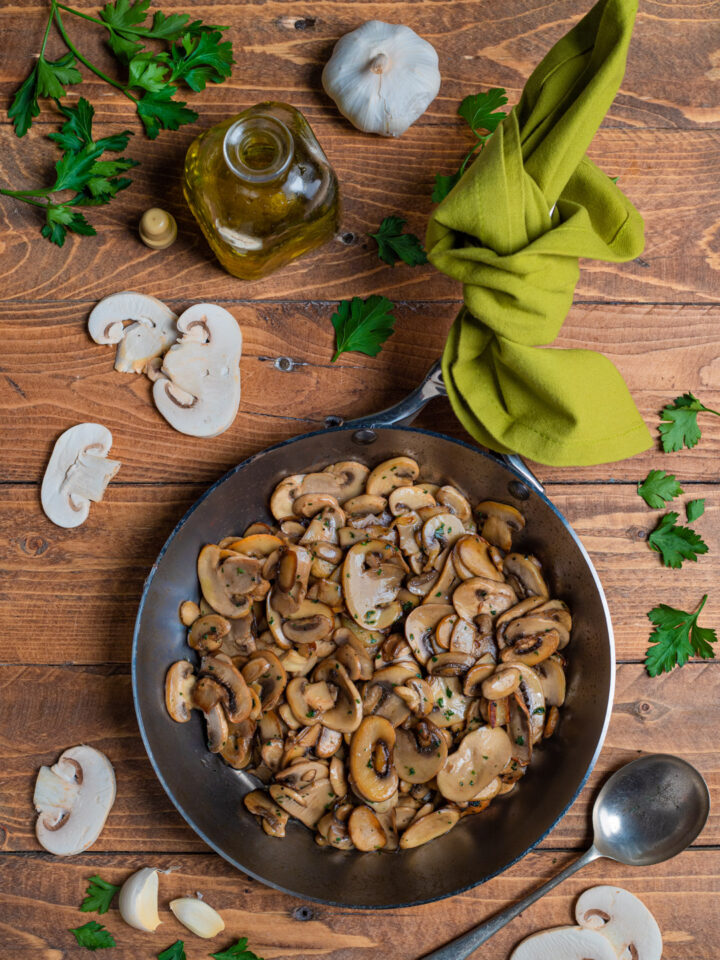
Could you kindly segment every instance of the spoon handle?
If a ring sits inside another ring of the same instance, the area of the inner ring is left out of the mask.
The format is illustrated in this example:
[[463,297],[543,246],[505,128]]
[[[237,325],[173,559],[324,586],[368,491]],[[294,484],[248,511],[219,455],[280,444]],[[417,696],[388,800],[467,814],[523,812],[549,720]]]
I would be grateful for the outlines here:
[[424,956],[421,960],[464,960],[498,931],[528,907],[582,867],[603,855],[593,845],[588,851],[558,874],[521,900],[479,925],[435,951]]

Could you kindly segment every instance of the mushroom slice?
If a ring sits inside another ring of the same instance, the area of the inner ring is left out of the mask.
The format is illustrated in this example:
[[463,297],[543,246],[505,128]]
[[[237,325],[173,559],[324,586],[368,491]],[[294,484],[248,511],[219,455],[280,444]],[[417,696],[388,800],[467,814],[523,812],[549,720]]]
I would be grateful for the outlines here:
[[293,643],[300,645],[314,643],[327,638],[333,631],[333,619],[318,613],[308,617],[288,619],[283,625],[284,636]]
[[487,652],[481,655],[465,675],[463,686],[463,692],[465,696],[472,697],[478,697],[482,689],[482,684],[494,673],[496,666],[496,662],[494,656],[491,652]]
[[383,513],[387,506],[387,498],[376,495],[362,494],[346,501],[343,506],[346,516],[354,520],[369,516],[375,517]]
[[300,496],[304,474],[289,475],[281,480],[275,488],[270,498],[270,510],[276,520],[281,521],[294,517],[293,505],[296,498]]
[[382,462],[371,471],[367,479],[365,486],[366,493],[387,497],[396,487],[412,485],[419,475],[419,465],[412,458],[400,456]]
[[182,723],[187,722],[190,718],[193,703],[192,696],[196,681],[193,665],[184,659],[173,664],[169,669],[166,675],[165,696],[166,708],[170,716],[175,722]]
[[396,740],[394,754],[395,767],[403,780],[410,783],[425,783],[435,777],[445,763],[448,753],[448,745],[440,730],[428,720],[421,720],[409,729],[400,728],[396,730]]
[[508,711],[507,729],[511,741],[512,759],[522,766],[527,766],[532,759],[533,747],[533,737],[528,710],[520,693],[516,693],[506,700]]
[[64,528],[74,528],[84,523],[88,516],[91,502],[100,502],[110,481],[120,469],[122,463],[106,458],[112,444],[112,435],[105,426],[95,423],[80,423],[63,432],[56,441],[42,481],[41,492],[41,502],[44,512],[53,523]]
[[472,699],[462,694],[462,682],[458,677],[452,676],[446,677],[430,676],[427,680],[433,695],[434,707],[428,719],[438,727],[446,728],[465,721]]
[[342,504],[347,500],[360,495],[364,491],[366,480],[369,474],[369,468],[358,461],[342,461],[327,466],[324,471],[330,473],[337,479],[339,487],[338,500]]
[[517,597],[513,588],[509,584],[482,577],[473,577],[459,585],[453,593],[452,602],[456,612],[463,619],[470,621],[483,614],[493,617],[503,612],[517,602]]
[[501,652],[501,658],[504,662],[523,663],[529,666],[533,666],[547,659],[558,649],[559,637],[558,630],[547,628],[543,632],[533,635],[519,637],[512,646],[506,646]]
[[311,553],[304,546],[297,544],[288,544],[279,560],[275,587],[268,596],[267,616],[268,624],[279,643],[282,638],[279,617],[277,621],[277,630],[273,630],[272,620],[278,615],[287,617],[297,612],[305,598],[312,565]]
[[301,486],[300,495],[320,494],[332,496],[336,501],[340,493],[340,483],[337,477],[327,470],[322,472],[314,472],[304,475]]
[[489,700],[498,700],[509,696],[514,693],[520,687],[520,671],[515,667],[509,666],[499,670],[486,679],[482,683],[482,695]]
[[388,499],[388,504],[391,512],[395,517],[412,513],[423,507],[431,507],[436,505],[436,499],[423,484],[409,486],[400,486],[393,490]]
[[462,676],[468,672],[475,662],[475,658],[472,654],[448,651],[431,657],[427,664],[427,668],[430,675],[446,677],[449,676]]
[[507,580],[515,590],[518,596],[522,598],[534,596],[541,597],[545,599],[549,598],[549,589],[543,577],[540,561],[535,556],[516,553],[510,553],[504,558],[503,571]]
[[360,796],[369,801],[376,802],[387,800],[396,793],[398,785],[398,775],[393,764],[393,751],[396,738],[395,729],[386,718],[379,716],[367,716],[362,721],[352,737],[349,752],[349,767],[354,789]]
[[332,692],[325,681],[318,681],[310,684],[305,677],[296,677],[288,683],[285,693],[287,701],[299,722],[308,725],[320,724],[322,718],[322,714],[333,707],[335,702]]
[[476,656],[480,645],[478,630],[474,623],[458,617],[456,621],[453,625],[449,643],[449,648],[451,652],[470,654]]
[[402,613],[402,608],[396,599],[405,574],[401,555],[391,544],[376,540],[369,540],[355,545],[348,550],[342,569],[343,592],[349,613],[359,625],[372,630],[381,630],[390,626]]
[[555,654],[535,666],[534,669],[538,676],[545,699],[546,705],[559,707],[564,704],[566,692],[566,679],[564,670],[560,660]]
[[330,759],[340,748],[343,742],[342,735],[339,731],[332,730],[323,725],[320,730],[319,736],[314,748],[315,755],[322,759]]
[[341,663],[331,656],[317,665],[312,677],[316,681],[325,681],[337,688],[338,692],[334,707],[323,714],[322,721],[324,726],[344,734],[357,730],[362,720],[362,710],[360,694]]
[[229,721],[237,724],[249,718],[253,705],[252,697],[242,673],[232,663],[218,657],[206,657],[203,662],[199,677],[209,679],[220,686],[222,691],[221,700]]
[[88,332],[95,342],[101,344],[119,344],[116,355],[114,368],[120,372],[143,373],[151,359],[162,356],[175,340],[177,335],[176,316],[165,304],[153,297],[130,291],[123,291],[104,298],[94,307],[88,319]]
[[422,545],[430,563],[437,559],[441,552],[455,543],[458,539],[466,533],[463,523],[459,518],[449,513],[439,513],[426,521],[423,525],[421,533]]
[[405,621],[405,636],[419,664],[426,665],[430,657],[435,655],[441,648],[436,649],[434,638],[437,627],[443,619],[455,613],[454,607],[441,603],[430,603],[421,605],[410,612]]
[[347,821],[347,827],[350,838],[357,849],[365,852],[379,850],[387,845],[387,837],[378,817],[374,811],[365,805],[354,808]]
[[577,923],[587,932],[591,930],[598,932],[610,942],[619,960],[660,960],[663,950],[662,936],[655,918],[641,900],[622,888],[603,885],[587,889],[578,899],[575,909]]
[[219,753],[228,765],[235,769],[241,770],[249,766],[252,756],[252,746],[256,728],[255,720],[247,719],[241,723],[236,725],[229,731],[228,736]]
[[550,629],[556,630],[559,637],[559,649],[564,648],[569,641],[569,632],[564,623],[557,621],[549,616],[545,616],[534,610],[530,615],[517,618],[508,623],[504,631],[504,643],[511,647],[519,637],[525,637],[540,634]]
[[258,558],[267,558],[277,550],[285,547],[285,541],[271,533],[262,532],[244,536],[238,539],[233,539],[226,544],[226,548],[249,557]]
[[490,545],[487,541],[477,535],[467,535],[459,538],[454,545],[453,557],[458,575],[464,580],[474,577],[483,577],[494,580],[503,581],[503,576],[494,562]]
[[562,601],[558,599],[553,599],[547,601],[536,607],[534,612],[536,616],[553,621],[552,624],[558,631],[560,635],[560,642],[559,649],[563,649],[569,641],[572,628],[572,617],[568,606]]
[[277,655],[269,649],[264,649],[252,654],[242,669],[242,673],[246,683],[254,688],[259,688],[259,695],[263,713],[274,709],[286,687],[287,679],[286,670]]
[[401,835],[399,844],[401,849],[408,849],[420,846],[448,833],[456,824],[460,818],[460,810],[453,805],[447,805],[412,822]]
[[452,801],[469,801],[487,786],[496,777],[501,773],[511,759],[511,744],[507,733],[502,729],[483,726],[465,735],[456,751],[448,757],[446,763],[437,775],[437,786],[443,796]]
[[433,693],[427,681],[418,677],[410,677],[400,685],[394,688],[394,693],[402,699],[416,716],[423,717],[428,716],[434,706]]
[[498,643],[501,648],[505,645],[504,635],[509,623],[516,619],[524,616],[542,604],[544,599],[540,597],[529,597],[522,600],[505,611],[499,616],[495,622],[495,629]]
[[175,430],[191,436],[214,437],[224,432],[233,422],[237,413],[241,394],[239,364],[242,347],[242,334],[234,317],[222,307],[212,304],[202,303],[191,306],[177,319],[177,328],[181,336],[164,356],[160,376],[153,385],[153,398],[159,411]]
[[280,808],[264,790],[255,790],[245,795],[243,802],[248,811],[257,818],[265,833],[274,837],[284,837],[288,818],[288,814]]
[[[456,573],[452,552],[447,550],[440,575],[432,583],[431,589],[427,591],[422,602],[426,604],[449,604],[453,594],[460,581]],[[440,564],[443,554],[437,557],[436,563]]]
[[522,514],[515,508],[510,505],[493,501],[484,501],[476,505],[475,512],[479,519],[483,520],[481,531],[483,538],[507,552],[512,549],[512,533],[520,531],[525,525],[525,520]]
[[218,650],[222,645],[223,638],[231,632],[231,623],[227,619],[216,614],[212,614],[197,618],[191,627],[188,636],[188,643],[191,648],[204,655]]
[[609,941],[596,931],[568,926],[549,929],[529,936],[518,945],[510,956],[510,960],[583,960],[618,960],[618,956],[613,949]]
[[326,812],[328,807],[335,799],[335,795],[330,785],[330,781],[327,777],[315,779],[299,790],[294,789],[281,782],[270,785],[269,792],[271,797],[279,807],[308,827],[314,829],[321,818]]
[[[245,564],[240,556],[231,551],[221,550],[216,544],[208,544],[201,549],[197,564],[198,576],[204,598],[215,612],[230,619],[247,616],[250,609],[250,601],[244,589],[256,587],[262,578],[259,561],[250,558]],[[231,564],[224,566],[229,559]]]
[[99,836],[115,800],[116,784],[112,765],[104,754],[88,746],[80,745],[64,751],[52,767],[42,766],[39,771],[32,800],[39,815],[36,824],[36,835],[39,842],[48,852],[60,856],[69,856],[83,852],[93,845]]
[[448,485],[444,485],[438,490],[436,496],[437,502],[447,508],[449,512],[457,516],[463,523],[471,519],[471,510],[470,505],[466,497],[459,492],[454,486]]
[[522,663],[513,665],[519,674],[519,686],[514,696],[518,702],[522,704],[527,714],[533,743],[537,743],[542,739],[545,723],[546,703],[540,678],[534,669]]

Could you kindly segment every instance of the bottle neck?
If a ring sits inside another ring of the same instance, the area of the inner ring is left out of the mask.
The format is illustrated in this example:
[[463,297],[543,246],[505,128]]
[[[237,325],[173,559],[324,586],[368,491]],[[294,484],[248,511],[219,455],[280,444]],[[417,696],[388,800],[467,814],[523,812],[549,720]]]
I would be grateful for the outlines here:
[[294,153],[294,142],[290,130],[280,120],[270,115],[259,114],[240,119],[230,126],[225,135],[223,143],[223,150],[226,164],[238,178],[248,183],[258,184],[267,183],[281,177],[289,167]]

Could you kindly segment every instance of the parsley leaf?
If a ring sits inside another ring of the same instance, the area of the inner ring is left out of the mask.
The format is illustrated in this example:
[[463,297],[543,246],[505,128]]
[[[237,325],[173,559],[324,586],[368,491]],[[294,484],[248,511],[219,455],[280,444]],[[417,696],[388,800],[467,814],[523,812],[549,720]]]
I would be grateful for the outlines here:
[[707,600],[707,593],[702,599],[696,611],[691,614],[663,604],[651,610],[647,616],[656,627],[648,639],[652,645],[646,652],[645,666],[650,676],[656,676],[664,672],[670,672],[674,666],[683,666],[692,655],[705,659],[712,659],[715,653],[711,645],[717,641],[715,629],[698,627],[697,620]]
[[390,312],[394,305],[386,298],[378,295],[373,295],[365,300],[355,296],[351,301],[340,301],[337,312],[330,318],[336,332],[336,352],[332,360],[333,364],[342,353],[352,351],[362,352],[369,356],[376,356],[380,351],[384,342],[393,332],[394,317]]
[[[509,102],[504,88],[493,88],[485,92],[466,96],[458,108],[458,113],[468,124],[477,140],[463,160],[458,170],[450,175],[436,174],[432,196],[433,202],[438,203],[444,199],[461,178],[469,163],[477,154],[507,114],[499,108]],[[478,133],[484,129],[485,134]]]
[[184,942],[178,939],[175,943],[157,955],[157,960],[186,960],[186,955],[184,949]]
[[142,43],[137,40],[138,32],[133,29],[145,21],[150,0],[118,0],[114,3],[109,1],[100,13],[100,17],[106,24],[109,32],[108,43],[112,50],[119,59],[127,61],[142,49]]
[[672,405],[667,405],[663,408],[659,428],[662,447],[665,452],[675,452],[681,450],[683,446],[690,448],[694,447],[701,437],[701,431],[697,422],[697,413],[702,412],[708,412],[720,416],[718,412],[707,407],[691,393],[687,392],[674,400]]
[[232,44],[228,41],[222,41],[222,35],[219,31],[203,33],[196,37],[184,35],[179,43],[172,46],[170,66],[172,70],[170,78],[171,82],[182,80],[195,92],[202,91],[208,82],[221,83],[230,76],[233,62]]
[[254,953],[247,949],[248,938],[242,938],[226,950],[218,953],[211,954],[212,960],[263,960],[263,958],[259,957]]
[[57,99],[66,95],[65,86],[81,83],[82,77],[76,65],[76,58],[70,51],[57,61],[49,61],[41,54],[37,62],[17,92],[8,111],[8,117],[13,120],[16,136],[23,137],[32,124],[33,119],[39,115],[40,110],[38,102],[38,97],[51,97]]
[[96,875],[90,878],[90,882],[86,891],[86,897],[79,906],[83,913],[107,913],[112,899],[120,888]]
[[76,928],[70,928],[70,932],[74,934],[78,944],[92,951],[99,949],[104,949],[116,946],[115,940],[110,933],[100,924],[96,921],[90,921],[83,926]]
[[168,86],[157,92],[147,92],[137,103],[137,111],[145,127],[146,133],[150,139],[155,139],[161,129],[177,130],[180,125],[191,123],[198,119],[198,114],[187,108],[185,102],[171,100],[172,96],[176,91],[176,87]]
[[683,491],[675,476],[660,470],[651,470],[645,480],[638,487],[637,492],[645,501],[648,506],[654,509],[662,509],[665,504],[684,492]]
[[657,526],[649,536],[648,541],[649,546],[661,554],[664,565],[676,569],[681,567],[684,560],[697,561],[697,556],[708,552],[708,547],[699,535],[688,527],[675,524],[679,515],[675,512],[669,512],[662,517]]
[[379,258],[385,262],[392,265],[399,259],[411,266],[421,265],[427,263],[427,258],[421,242],[416,235],[409,233],[402,233],[407,221],[403,218],[390,216],[384,218],[377,233],[368,235],[377,241]]
[[705,498],[700,499],[696,499],[689,501],[686,505],[686,514],[688,521],[692,522],[704,514],[705,506]]

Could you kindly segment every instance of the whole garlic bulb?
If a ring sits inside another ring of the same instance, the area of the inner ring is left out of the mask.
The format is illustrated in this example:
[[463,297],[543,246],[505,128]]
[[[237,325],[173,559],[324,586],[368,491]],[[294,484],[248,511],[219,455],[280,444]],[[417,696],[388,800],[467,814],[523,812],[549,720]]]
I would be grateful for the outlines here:
[[351,123],[362,131],[398,137],[421,116],[438,93],[441,81],[437,54],[432,45],[406,26],[389,24],[379,21],[370,21],[340,39],[323,71],[322,82],[327,93],[334,100],[340,111]]

